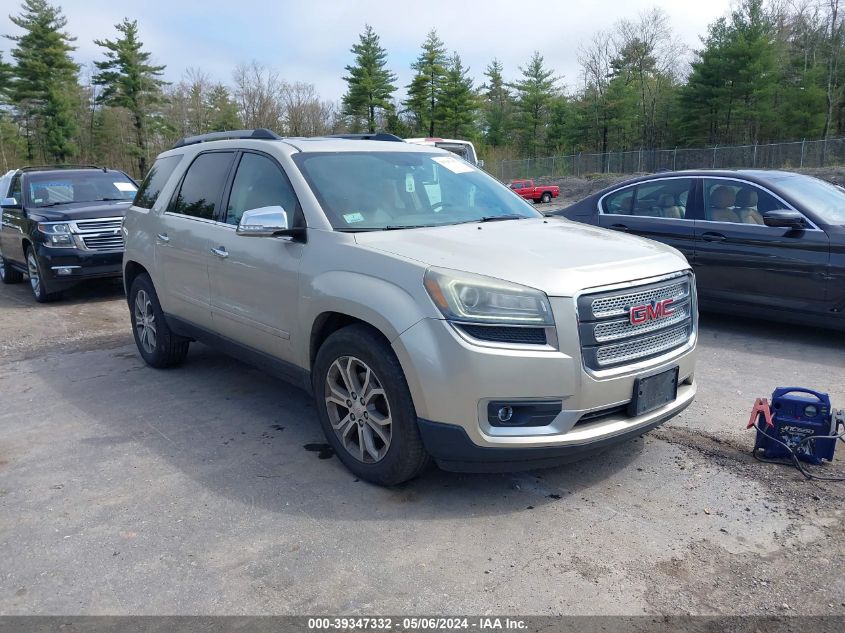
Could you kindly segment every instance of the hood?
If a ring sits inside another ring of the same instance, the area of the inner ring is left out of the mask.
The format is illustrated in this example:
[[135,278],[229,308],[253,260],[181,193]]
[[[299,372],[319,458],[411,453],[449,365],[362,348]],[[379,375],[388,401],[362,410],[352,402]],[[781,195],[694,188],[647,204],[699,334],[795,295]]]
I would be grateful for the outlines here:
[[109,201],[72,203],[55,207],[39,208],[31,208],[27,210],[28,217],[36,221],[48,222],[59,221],[71,221],[85,219],[112,217],[123,217],[133,201],[128,200],[119,202]]
[[406,230],[362,232],[355,234],[356,241],[363,246],[419,261],[424,264],[490,276],[543,290],[547,295],[569,297],[584,289],[657,276],[690,268],[684,256],[672,247],[657,242],[556,218],[541,219],[533,219],[466,224]]

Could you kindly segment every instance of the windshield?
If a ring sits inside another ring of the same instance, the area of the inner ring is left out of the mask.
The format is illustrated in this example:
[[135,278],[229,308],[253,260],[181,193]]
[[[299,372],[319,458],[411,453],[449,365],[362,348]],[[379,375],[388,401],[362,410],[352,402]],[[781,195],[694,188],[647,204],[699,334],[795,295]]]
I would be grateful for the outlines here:
[[104,201],[132,201],[138,187],[122,172],[108,172],[93,170],[62,172],[53,172],[42,174],[34,174],[27,177],[27,192],[30,206],[39,207],[55,206],[74,203]]
[[337,153],[299,153],[292,157],[315,193],[333,227],[338,230],[357,231],[412,228],[504,219],[517,219],[543,217],[532,207],[482,171],[455,157],[441,153],[393,152],[341,152]]
[[808,211],[818,217],[821,222],[831,225],[845,225],[845,191],[836,186],[829,183],[815,178],[802,175],[795,175],[777,180],[777,185],[788,195],[793,198],[800,208]]

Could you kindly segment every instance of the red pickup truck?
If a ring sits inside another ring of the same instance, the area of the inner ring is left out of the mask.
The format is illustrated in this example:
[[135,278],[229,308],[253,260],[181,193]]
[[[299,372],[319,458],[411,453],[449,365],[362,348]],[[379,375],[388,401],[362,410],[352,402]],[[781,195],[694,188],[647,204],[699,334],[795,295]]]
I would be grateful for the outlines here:
[[560,191],[558,186],[536,186],[533,180],[514,180],[508,186],[522,197],[528,199],[532,200],[536,203],[542,202],[546,203],[550,202],[552,198],[558,197]]

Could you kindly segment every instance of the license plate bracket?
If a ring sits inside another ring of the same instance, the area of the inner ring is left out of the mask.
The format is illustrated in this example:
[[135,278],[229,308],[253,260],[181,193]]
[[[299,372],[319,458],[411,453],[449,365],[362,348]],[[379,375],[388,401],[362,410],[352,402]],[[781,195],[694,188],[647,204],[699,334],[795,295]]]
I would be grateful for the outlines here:
[[628,406],[628,416],[635,417],[647,413],[661,407],[677,398],[679,368],[677,367],[649,376],[639,377],[635,380],[632,398]]

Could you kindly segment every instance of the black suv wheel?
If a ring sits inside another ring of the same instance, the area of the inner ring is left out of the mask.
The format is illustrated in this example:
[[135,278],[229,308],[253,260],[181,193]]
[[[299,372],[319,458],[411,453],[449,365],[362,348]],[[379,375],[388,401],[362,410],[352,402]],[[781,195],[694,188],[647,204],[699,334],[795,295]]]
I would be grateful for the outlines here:
[[50,302],[58,297],[60,293],[50,292],[43,274],[43,268],[35,252],[34,248],[28,246],[25,253],[30,286],[33,296],[37,302],[42,303]]
[[23,278],[23,274],[19,271],[11,266],[3,256],[0,250],[0,282],[7,284],[12,284],[21,282]]

